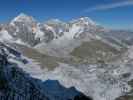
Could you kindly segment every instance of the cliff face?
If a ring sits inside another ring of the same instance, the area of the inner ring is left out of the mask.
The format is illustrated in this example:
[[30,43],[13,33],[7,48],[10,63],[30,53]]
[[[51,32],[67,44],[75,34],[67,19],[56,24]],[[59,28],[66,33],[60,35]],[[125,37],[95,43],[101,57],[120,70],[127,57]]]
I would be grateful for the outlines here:
[[41,90],[41,88],[38,83],[37,80],[31,78],[20,69],[17,68],[15,64],[12,64],[8,62],[5,56],[1,54],[0,57],[0,100],[49,100],[45,93],[47,92],[45,90],[45,92]]

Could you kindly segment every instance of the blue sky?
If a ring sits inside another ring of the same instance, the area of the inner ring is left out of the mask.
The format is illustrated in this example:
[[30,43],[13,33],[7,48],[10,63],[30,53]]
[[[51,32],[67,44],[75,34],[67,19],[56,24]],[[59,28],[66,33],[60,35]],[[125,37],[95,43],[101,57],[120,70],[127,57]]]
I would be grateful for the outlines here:
[[21,13],[24,13],[30,15],[34,17],[39,21],[44,21],[48,19],[55,18],[66,21],[76,18],[83,17],[89,17],[98,23],[105,26],[106,27],[118,29],[132,29],[133,31],[133,0],[1,0],[0,3],[0,21],[1,23],[10,21],[10,20],[16,16]]

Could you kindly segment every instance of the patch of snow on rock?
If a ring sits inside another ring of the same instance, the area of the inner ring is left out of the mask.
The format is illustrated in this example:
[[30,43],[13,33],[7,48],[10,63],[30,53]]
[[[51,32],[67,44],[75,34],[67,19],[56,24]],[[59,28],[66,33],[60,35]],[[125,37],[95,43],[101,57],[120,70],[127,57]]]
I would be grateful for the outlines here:
[[11,35],[5,30],[1,30],[3,31],[0,31],[0,40],[5,41],[11,41],[13,39]]

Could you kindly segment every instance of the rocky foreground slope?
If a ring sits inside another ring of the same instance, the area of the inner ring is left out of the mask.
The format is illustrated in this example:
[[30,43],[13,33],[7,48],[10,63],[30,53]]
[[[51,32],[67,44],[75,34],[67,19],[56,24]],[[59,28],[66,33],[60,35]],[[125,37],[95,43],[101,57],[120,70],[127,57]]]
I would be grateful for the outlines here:
[[[50,80],[44,81],[44,82],[38,79],[33,78],[27,73],[25,73],[21,68],[20,69],[16,63],[11,62],[11,58],[13,60],[16,60],[23,63],[25,64],[29,62],[25,59],[21,58],[21,57],[21,56],[18,52],[11,48],[3,44],[1,44],[0,47],[0,100],[83,100],[81,99],[87,100],[91,100],[91,98],[87,97],[81,93],[77,91],[74,87],[72,88],[68,88],[68,89],[62,86],[58,81]],[[58,87],[59,90],[57,90],[55,91],[59,91],[63,93],[63,97],[61,94],[54,95],[49,92],[52,91],[52,88],[48,87],[50,86],[49,83],[54,89],[54,85],[56,89]],[[16,57],[20,57],[20,58],[18,58]],[[10,58],[10,62],[9,60]]]
[[[46,72],[44,73],[42,78],[37,77],[37,78],[34,77],[39,75],[32,76],[32,74],[34,75],[35,73],[30,71],[34,71],[33,67],[29,72],[28,71],[28,70],[30,66],[27,66],[28,60],[24,57],[18,52],[12,48],[2,43],[1,45],[0,52],[0,100],[94,100],[98,100],[96,99],[103,100],[132,100],[132,90],[133,90],[132,86],[133,74],[132,70],[133,70],[132,66],[133,62],[132,53],[132,48],[130,48],[123,58],[123,62],[121,62],[114,64],[104,64],[104,63],[100,65],[89,65],[83,64],[75,66],[62,65],[53,71]],[[87,95],[92,97],[93,99],[90,99],[92,98],[86,96],[77,90],[80,90]],[[74,86],[70,88],[65,88],[69,86]],[[36,74],[38,72],[36,69]],[[38,67],[40,66],[35,66]],[[41,75],[43,74],[38,74]]]

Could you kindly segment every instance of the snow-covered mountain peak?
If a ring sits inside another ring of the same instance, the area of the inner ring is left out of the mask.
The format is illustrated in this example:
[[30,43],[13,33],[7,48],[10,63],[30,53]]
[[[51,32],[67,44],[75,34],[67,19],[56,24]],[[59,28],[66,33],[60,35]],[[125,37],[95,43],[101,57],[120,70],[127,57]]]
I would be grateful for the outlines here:
[[43,24],[52,25],[66,25],[68,23],[66,22],[65,22],[59,19],[50,19],[44,22],[46,23]]
[[58,19],[51,19],[46,22],[48,23],[62,23],[64,22]]
[[24,13],[21,13],[17,16],[22,17],[27,17],[28,15]]
[[81,24],[88,25],[94,25],[95,27],[96,24],[93,20],[88,17],[81,17],[81,18],[74,20],[70,21],[73,23]]
[[29,23],[36,22],[36,20],[31,16],[29,16],[23,13],[20,14],[11,21],[11,23],[18,22],[25,22]]

